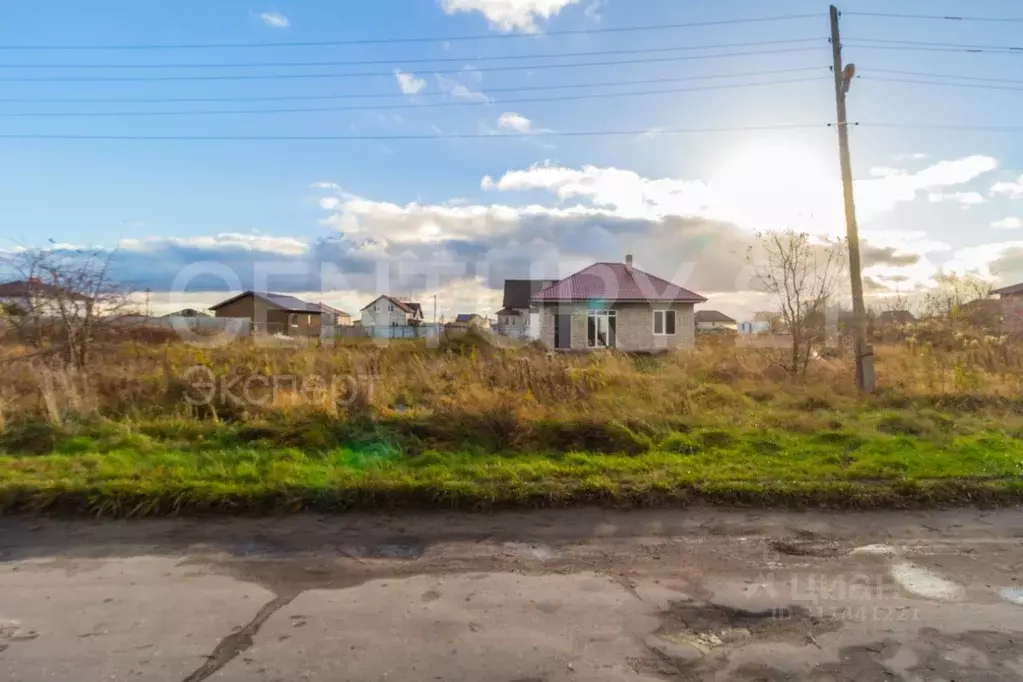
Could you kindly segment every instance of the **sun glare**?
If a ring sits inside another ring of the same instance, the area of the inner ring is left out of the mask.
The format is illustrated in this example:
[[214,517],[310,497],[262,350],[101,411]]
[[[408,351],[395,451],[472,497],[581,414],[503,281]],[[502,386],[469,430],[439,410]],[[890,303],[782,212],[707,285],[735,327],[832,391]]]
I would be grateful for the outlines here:
[[734,216],[734,220],[743,227],[759,230],[784,229],[788,228],[820,234],[832,234],[840,227],[841,207],[841,187],[836,170],[831,169],[822,155],[808,147],[792,144],[761,144],[741,149],[724,158],[712,180],[716,193]]

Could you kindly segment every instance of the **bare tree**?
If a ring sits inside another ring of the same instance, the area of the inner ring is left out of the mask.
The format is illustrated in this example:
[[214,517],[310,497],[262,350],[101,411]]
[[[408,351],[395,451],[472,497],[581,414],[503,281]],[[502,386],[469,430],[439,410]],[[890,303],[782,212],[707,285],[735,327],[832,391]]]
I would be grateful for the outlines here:
[[801,374],[805,372],[814,349],[822,345],[825,339],[825,319],[828,302],[835,292],[843,270],[845,247],[843,242],[817,241],[808,234],[789,231],[760,233],[758,248],[750,247],[747,258],[754,270],[763,290],[776,300],[783,325],[791,337],[790,355],[783,365],[790,374]]
[[949,320],[954,322],[962,317],[964,312],[963,308],[967,304],[977,300],[990,298],[992,291],[992,286],[989,282],[972,275],[961,275],[954,273],[939,273],[933,278],[936,285],[925,294],[925,308],[929,314]]
[[111,280],[110,267],[114,252],[101,250],[79,250],[71,251],[55,248],[24,249],[0,256],[0,280],[10,280],[0,286],[3,320],[19,340],[45,354],[57,356],[66,364],[82,369],[87,363],[95,340],[101,329],[117,323],[119,317],[131,310],[130,293]]

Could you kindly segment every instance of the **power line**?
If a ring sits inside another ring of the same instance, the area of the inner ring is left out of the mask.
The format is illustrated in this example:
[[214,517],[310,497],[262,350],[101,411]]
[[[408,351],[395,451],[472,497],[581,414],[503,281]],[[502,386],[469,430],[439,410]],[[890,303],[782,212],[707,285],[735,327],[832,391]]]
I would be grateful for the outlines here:
[[[107,50],[160,50],[260,48],[309,47],[445,42],[536,38],[533,34],[506,33],[502,34],[482,34],[466,36],[449,36],[359,39],[334,41],[316,41],[261,43],[158,44],[94,45],[0,45],[0,50],[8,51]],[[543,36],[620,33],[677,29],[787,21],[822,17],[816,13],[808,13],[749,18],[626,27],[612,27],[581,29],[546,31]]]
[[[305,74],[218,75],[214,76],[150,76],[128,77],[90,77],[80,78],[58,77],[0,77],[0,82],[151,82],[260,80],[346,78],[363,77],[394,77],[394,72],[346,72],[345,73]],[[558,64],[509,65],[492,67],[475,70],[482,72],[498,72],[623,65],[685,61],[696,60],[802,52],[819,50],[814,47],[772,49],[771,50],[738,52],[704,55],[693,55],[651,58],[636,60],[615,60]],[[464,73],[463,69],[430,71],[435,74],[455,74]]]
[[867,122],[855,124],[859,127],[903,129],[957,130],[962,131],[985,132],[1023,132],[1023,127],[1017,126],[999,126],[987,125],[953,124],[909,123],[885,122]]
[[[74,97],[68,98],[0,98],[0,104],[11,103],[199,103],[222,102],[303,101],[357,99],[405,99],[409,97],[403,93],[342,93],[338,94],[294,96],[290,95],[239,97],[199,97],[107,98]],[[588,87],[602,87],[656,84],[725,78],[751,77],[820,71],[826,68],[822,66],[781,69],[642,79],[587,82],[496,88],[487,88],[484,94],[572,89]],[[417,97],[444,95],[448,93],[418,93]]]
[[423,134],[393,135],[309,135],[289,136],[255,135],[226,136],[214,135],[119,135],[71,134],[0,133],[0,139],[45,140],[159,141],[393,141],[479,139],[514,139],[544,137],[592,137],[615,136],[672,135],[799,129],[826,129],[828,124],[821,123],[791,123],[721,127],[695,128],[659,128],[640,130],[554,131],[539,131],[528,133],[501,133],[497,134],[479,133],[427,135]]
[[589,93],[548,97],[511,99],[499,101],[451,101],[416,104],[406,104],[309,107],[241,110],[225,110],[94,112],[22,112],[0,113],[0,118],[85,118],[108,117],[151,117],[170,116],[275,114],[353,111],[404,110],[427,108],[498,105],[613,98],[673,94],[686,92],[744,88],[816,81],[826,78],[822,76],[758,82],[723,84],[690,87],[615,93]]
[[842,12],[843,16],[858,16],[897,19],[932,20],[962,21],[973,22],[999,22],[1016,23],[1023,22],[1023,17],[993,17],[971,16],[935,15],[913,14],[883,13],[879,12],[853,12]]
[[1020,48],[1001,49],[991,48],[954,48],[911,46],[879,45],[871,45],[855,44],[847,42],[843,46],[859,49],[878,50],[901,51],[932,52],[957,53],[984,54],[1020,54]]
[[1023,80],[1000,78],[972,76],[970,75],[948,74],[900,70],[870,68],[868,73],[881,73],[899,75],[919,76],[929,78],[952,78],[962,80],[982,82],[1007,83],[1023,84]]
[[76,63],[54,64],[0,64],[0,68],[21,69],[132,69],[200,68],[204,69],[227,68],[366,66],[370,65],[399,64],[403,66],[414,64],[493,61],[509,60],[581,57],[673,52],[712,49],[740,48],[818,42],[825,43],[826,37],[791,39],[666,47],[519,55],[421,58],[409,59],[400,58],[365,60],[284,62],[202,63],[120,64],[88,64]]
[[958,87],[976,89],[987,89],[1009,91],[1023,91],[1023,87],[1015,87],[1008,85],[1002,85],[978,83],[962,83],[935,81],[929,81],[916,79],[902,78],[872,77],[861,77],[865,80],[873,82],[886,82],[941,86]]
[[986,45],[967,44],[940,42],[896,40],[865,38],[853,38],[846,39],[851,41],[898,45],[968,49],[975,50],[992,50],[1023,51],[1023,47],[1017,46],[1008,46]]

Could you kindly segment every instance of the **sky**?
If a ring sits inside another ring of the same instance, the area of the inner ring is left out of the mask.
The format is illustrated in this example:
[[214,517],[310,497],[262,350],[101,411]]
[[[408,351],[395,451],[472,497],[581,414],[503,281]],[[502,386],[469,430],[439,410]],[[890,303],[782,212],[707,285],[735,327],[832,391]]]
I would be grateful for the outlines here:
[[[207,306],[241,289],[275,290],[327,302],[354,313],[382,292],[437,302],[440,315],[497,310],[504,278],[561,277],[596,261],[621,261],[631,252],[638,267],[703,294],[711,307],[742,319],[765,305],[745,257],[758,232],[786,227],[831,237],[844,231],[836,133],[827,4],[816,0],[703,2],[680,0],[386,0],[372,2],[196,0],[168,3],[3,0],[0,27],[0,251],[46,246],[116,249],[115,274],[129,287],[152,290],[154,311]],[[875,297],[924,290],[940,271],[971,272],[1002,285],[1023,280],[1023,130],[996,130],[1016,126],[1023,93],[1019,51],[971,51],[957,46],[1015,47],[1023,11],[1013,0],[901,2],[849,0],[841,4],[843,55],[857,70],[848,97],[852,159],[868,293]],[[999,18],[1003,21],[958,21],[874,16],[891,13]]]

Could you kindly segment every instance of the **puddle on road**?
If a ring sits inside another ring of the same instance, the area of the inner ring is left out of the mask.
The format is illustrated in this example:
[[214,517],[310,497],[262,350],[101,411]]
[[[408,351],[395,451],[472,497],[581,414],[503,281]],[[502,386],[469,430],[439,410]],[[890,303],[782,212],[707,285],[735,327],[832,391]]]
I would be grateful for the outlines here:
[[1023,587],[1013,587],[1009,588],[1006,588],[1000,591],[1000,596],[1004,599],[1014,604],[1023,606]]
[[504,542],[504,548],[515,555],[525,558],[541,561],[549,561],[558,558],[560,555],[558,551],[548,545],[542,543]]
[[885,556],[893,556],[897,553],[897,549],[892,546],[884,544],[872,544],[854,548],[851,553],[854,554],[863,554]]
[[790,556],[813,557],[838,557],[845,553],[839,546],[837,542],[820,540],[808,538],[798,538],[796,539],[776,539],[768,542],[768,546],[778,553]]
[[351,558],[368,559],[393,559],[414,560],[422,557],[426,549],[424,544],[408,541],[399,543],[386,543],[374,545],[359,545],[343,546],[342,554]]
[[890,570],[893,579],[908,592],[925,598],[943,601],[952,601],[960,599],[965,594],[965,589],[957,583],[947,580],[928,570],[908,562],[901,561],[893,564]]

